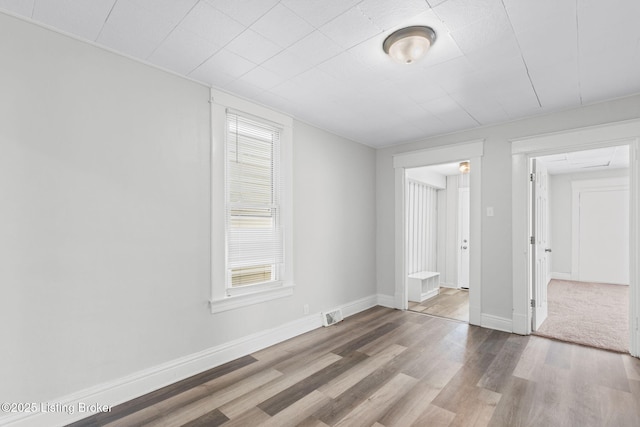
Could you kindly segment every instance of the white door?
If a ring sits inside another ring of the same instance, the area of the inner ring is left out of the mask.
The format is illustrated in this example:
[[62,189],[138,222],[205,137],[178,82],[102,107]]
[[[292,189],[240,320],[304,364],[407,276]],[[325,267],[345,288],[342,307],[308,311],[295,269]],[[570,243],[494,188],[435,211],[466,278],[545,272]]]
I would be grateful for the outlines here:
[[469,288],[469,241],[470,235],[469,231],[470,217],[470,195],[469,188],[459,188],[458,215],[458,287],[463,288]]
[[581,191],[579,195],[579,241],[578,245],[579,267],[579,281],[621,284],[629,284],[629,189],[611,189],[598,191]]
[[547,288],[550,277],[550,267],[548,257],[551,250],[548,246],[548,224],[549,220],[548,203],[548,174],[545,166],[540,162],[533,158],[532,165],[532,175],[533,179],[532,188],[532,265],[532,280],[533,286],[532,295],[534,303],[532,304],[533,310],[533,331],[537,330],[546,318],[548,313],[547,296]]

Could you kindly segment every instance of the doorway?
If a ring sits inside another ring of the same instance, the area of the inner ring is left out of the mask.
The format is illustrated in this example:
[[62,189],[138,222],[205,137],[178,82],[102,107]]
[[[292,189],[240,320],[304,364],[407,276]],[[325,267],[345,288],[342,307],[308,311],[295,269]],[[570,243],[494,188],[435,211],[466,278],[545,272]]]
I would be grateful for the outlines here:
[[531,205],[528,198],[530,181],[530,158],[567,152],[623,145],[629,145],[629,190],[630,198],[629,221],[629,255],[630,263],[629,306],[630,354],[636,357],[640,356],[640,330],[639,326],[640,302],[640,294],[637,289],[640,278],[638,259],[640,244],[640,208],[639,203],[640,180],[638,160],[638,149],[640,145],[640,120],[631,120],[525,138],[511,141],[512,161],[512,228],[513,316],[512,323],[514,333],[526,335],[531,334],[533,310],[531,306],[532,295],[530,277],[530,264],[531,250],[529,221]]
[[469,321],[469,292],[470,212],[469,171],[472,166],[468,159],[458,162],[407,169],[406,174],[406,263],[406,270],[408,274],[408,309],[417,312],[467,322]]
[[617,351],[629,352],[629,298],[628,294],[629,280],[629,146],[625,145],[569,152],[532,158],[530,186],[532,211],[530,224],[532,240],[531,261],[533,311],[532,330],[535,334],[570,342]]
[[395,309],[408,310],[408,275],[406,271],[406,170],[413,168],[462,161],[468,158],[473,166],[469,174],[470,210],[470,241],[475,243],[469,247],[469,323],[475,325],[482,325],[501,330],[510,330],[512,323],[507,324],[501,319],[481,315],[481,289],[482,285],[481,264],[481,188],[483,141],[479,140],[465,143],[431,148],[394,155],[395,193],[395,298]]

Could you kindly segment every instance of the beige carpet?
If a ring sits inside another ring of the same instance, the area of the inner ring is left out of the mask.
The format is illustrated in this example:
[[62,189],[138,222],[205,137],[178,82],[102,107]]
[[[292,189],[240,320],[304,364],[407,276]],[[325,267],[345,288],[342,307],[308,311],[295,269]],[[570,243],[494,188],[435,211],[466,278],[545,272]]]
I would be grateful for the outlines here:
[[594,347],[628,353],[629,343],[628,307],[629,303],[628,286],[569,281],[553,280],[548,285],[548,316],[539,329],[535,334],[547,337]]

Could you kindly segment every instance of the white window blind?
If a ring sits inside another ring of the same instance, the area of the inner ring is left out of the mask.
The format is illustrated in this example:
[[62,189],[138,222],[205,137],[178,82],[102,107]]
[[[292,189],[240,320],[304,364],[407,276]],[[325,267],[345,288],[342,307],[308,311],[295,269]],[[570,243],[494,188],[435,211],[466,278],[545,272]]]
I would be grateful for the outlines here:
[[226,225],[227,247],[227,286],[234,287],[279,281],[284,261],[284,246],[281,222],[280,145],[281,127],[275,124],[228,110],[226,122],[227,126],[226,143]]

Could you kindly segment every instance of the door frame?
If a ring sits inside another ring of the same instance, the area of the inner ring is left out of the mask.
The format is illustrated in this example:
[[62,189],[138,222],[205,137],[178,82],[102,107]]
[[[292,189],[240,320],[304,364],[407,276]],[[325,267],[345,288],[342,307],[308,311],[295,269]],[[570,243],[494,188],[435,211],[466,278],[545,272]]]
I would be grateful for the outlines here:
[[[458,287],[461,287],[461,278],[463,270],[462,254],[464,242],[461,241],[462,239],[461,235],[463,234],[461,229],[465,223],[464,218],[463,200],[470,195],[470,191],[468,187],[463,188],[458,188],[458,203],[457,208],[458,212],[457,217],[457,235],[456,233],[457,243],[457,283]],[[467,228],[470,228],[470,204],[469,202],[467,207],[468,211],[467,214],[469,221],[467,221]],[[467,267],[467,276],[470,277],[469,264]],[[469,282],[465,285],[469,288]],[[464,193],[469,193],[469,195],[464,195]],[[470,230],[468,230],[468,235],[470,235]],[[469,247],[469,242],[466,243]]]
[[530,305],[531,291],[529,284],[530,250],[528,226],[530,203],[528,195],[529,173],[529,162],[532,157],[611,146],[629,145],[630,154],[629,177],[630,201],[630,240],[629,244],[630,266],[630,354],[640,357],[640,333],[638,318],[640,314],[640,293],[638,287],[640,283],[640,269],[637,261],[640,248],[639,232],[640,228],[639,200],[640,196],[640,178],[638,160],[638,153],[640,149],[640,120],[637,119],[540,135],[510,141],[512,145],[512,252],[513,274],[513,332],[528,336],[531,332],[531,318],[532,314]]
[[406,181],[406,169],[428,166],[467,160],[471,161],[471,169],[469,173],[470,201],[470,241],[475,242],[470,248],[469,320],[471,325],[481,325],[481,187],[481,174],[484,140],[477,140],[459,144],[454,144],[393,155],[393,162],[395,174],[395,235],[394,239],[395,253],[395,308],[406,311],[408,307],[408,298],[406,263]]

